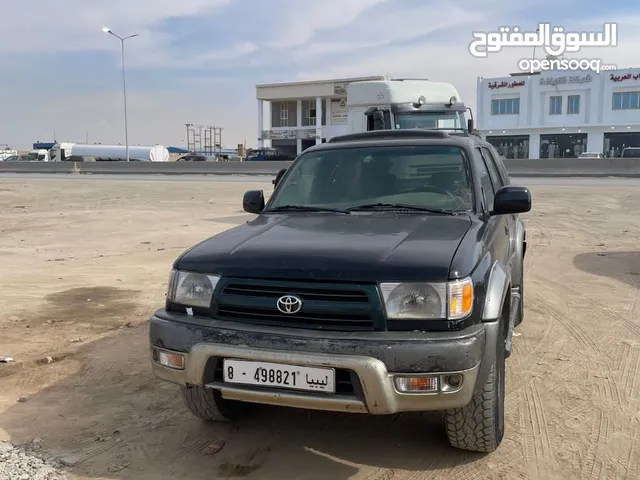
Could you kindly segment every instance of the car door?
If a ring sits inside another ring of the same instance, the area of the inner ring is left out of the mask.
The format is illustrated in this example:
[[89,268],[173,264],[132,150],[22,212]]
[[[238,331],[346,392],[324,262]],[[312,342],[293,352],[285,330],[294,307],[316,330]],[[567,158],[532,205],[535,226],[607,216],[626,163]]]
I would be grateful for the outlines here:
[[[510,233],[508,216],[502,215],[495,215],[486,218],[487,227],[485,231],[483,240],[487,248],[491,253],[492,261],[499,261],[508,268],[510,257]],[[486,213],[493,211],[493,203],[495,195],[499,186],[491,176],[491,171],[486,161],[480,148],[476,146],[474,153],[479,170],[479,177],[483,194]]]
[[[502,187],[510,184],[510,180],[507,171],[499,157],[489,148],[482,147],[481,150],[485,159],[492,182],[497,190]],[[508,256],[509,260],[508,263],[511,269],[512,273],[519,274],[518,265],[519,259],[517,258],[518,248],[518,226],[519,218],[517,214],[510,214],[508,215],[503,215],[508,231],[509,241]]]
[[[489,169],[489,173],[492,179],[492,182],[500,188],[511,184],[509,176],[505,166],[500,157],[491,147],[482,147],[481,150]],[[515,231],[518,218],[517,213],[504,216],[508,219],[508,226],[513,240],[515,241]]]

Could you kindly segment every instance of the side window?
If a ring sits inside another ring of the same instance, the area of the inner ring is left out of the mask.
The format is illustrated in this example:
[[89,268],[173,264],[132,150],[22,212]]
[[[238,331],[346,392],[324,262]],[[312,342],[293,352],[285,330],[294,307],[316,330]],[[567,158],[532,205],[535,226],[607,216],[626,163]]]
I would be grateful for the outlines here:
[[488,149],[484,148],[481,149],[485,163],[488,170],[495,193],[503,186],[502,180],[500,176],[496,165]]
[[495,192],[491,178],[483,157],[479,148],[475,148],[474,151],[475,160],[479,170],[480,183],[481,185],[484,201],[487,211],[491,211],[493,208],[493,203]]
[[503,186],[511,184],[509,175],[504,163],[498,154],[496,150],[492,147],[488,147],[487,149],[489,153],[490,159],[492,159],[496,167]]

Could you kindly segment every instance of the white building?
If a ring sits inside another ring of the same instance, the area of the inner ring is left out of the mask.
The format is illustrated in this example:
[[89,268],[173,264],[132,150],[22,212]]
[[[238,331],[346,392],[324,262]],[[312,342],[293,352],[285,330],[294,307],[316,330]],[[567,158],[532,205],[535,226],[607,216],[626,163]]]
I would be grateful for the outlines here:
[[477,106],[475,114],[478,129],[506,158],[534,158],[574,157],[585,151],[604,153],[608,156],[619,155],[623,147],[640,146],[640,69],[628,69],[609,72],[574,72],[558,71],[529,75],[514,74],[508,77],[492,78],[478,78],[477,89]]
[[346,103],[346,88],[349,83],[358,81],[381,80],[385,77],[365,77],[342,79],[261,85],[256,85],[256,96],[258,100],[258,137],[259,147],[273,147],[286,154],[296,155],[315,144],[324,142],[332,137],[348,133],[348,111]]

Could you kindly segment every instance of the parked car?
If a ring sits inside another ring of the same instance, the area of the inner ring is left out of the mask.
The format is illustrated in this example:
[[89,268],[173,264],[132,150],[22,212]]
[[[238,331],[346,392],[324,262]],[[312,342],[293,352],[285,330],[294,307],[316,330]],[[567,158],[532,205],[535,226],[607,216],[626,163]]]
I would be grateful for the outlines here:
[[149,328],[152,370],[158,378],[179,385],[187,407],[195,417],[211,421],[237,420],[252,403],[376,415],[442,410],[450,445],[473,452],[493,452],[503,440],[505,420],[505,363],[512,350],[513,329],[524,319],[524,260],[527,246],[525,224],[519,215],[532,209],[529,189],[512,184],[507,171],[495,148],[473,133],[399,129],[346,135],[307,149],[285,170],[266,204],[262,189],[244,193],[243,209],[257,218],[198,243],[174,260],[164,306],[153,315]]
[[603,154],[598,152],[584,152],[580,154],[578,158],[582,159],[585,158],[605,158]]
[[199,155],[187,155],[177,159],[178,162],[195,161],[199,161],[203,162],[208,161],[217,161],[216,157],[211,156]]
[[248,151],[245,161],[292,161],[295,159],[295,155],[291,155],[283,152],[275,148],[264,148],[260,149],[252,149]]
[[626,147],[628,148],[624,148],[621,154],[622,159],[623,158],[640,158],[640,147]]

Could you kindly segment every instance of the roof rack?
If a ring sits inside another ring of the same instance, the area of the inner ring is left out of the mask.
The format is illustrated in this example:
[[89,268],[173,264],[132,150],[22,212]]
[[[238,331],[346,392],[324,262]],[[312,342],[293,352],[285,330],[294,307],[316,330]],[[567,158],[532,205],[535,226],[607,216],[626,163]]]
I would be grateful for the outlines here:
[[341,135],[341,136],[332,137],[327,143],[335,143],[353,141],[380,140],[381,139],[397,139],[420,138],[449,138],[450,136],[449,132],[441,130],[415,129],[390,129],[386,130],[378,130],[359,133]]

